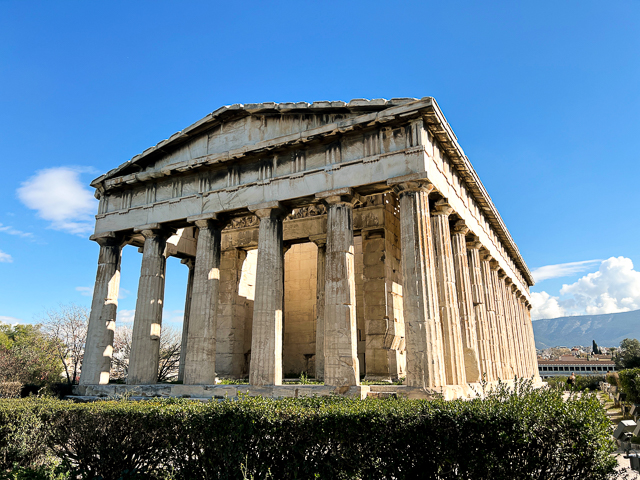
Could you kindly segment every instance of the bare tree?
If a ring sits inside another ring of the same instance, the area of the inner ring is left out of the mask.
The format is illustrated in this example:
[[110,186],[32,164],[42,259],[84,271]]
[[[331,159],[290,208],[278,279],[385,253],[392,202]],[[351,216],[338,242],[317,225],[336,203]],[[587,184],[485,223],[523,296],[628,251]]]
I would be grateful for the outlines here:
[[68,384],[77,383],[79,376],[86,342],[89,314],[88,308],[73,304],[68,305],[62,305],[56,310],[48,310],[42,320],[42,332],[51,339],[56,341],[58,356],[62,363]]
[[[158,382],[170,381],[177,378],[179,364],[181,344],[181,332],[169,326],[164,326],[161,331],[160,344],[160,354],[158,370]],[[113,355],[110,378],[117,380],[123,380],[127,377],[132,338],[132,328],[125,326],[116,327],[114,338],[113,351]]]
[[113,352],[110,375],[110,378],[114,380],[125,380],[128,374],[128,366],[130,354],[132,338],[132,328],[128,326],[124,325],[116,328],[114,335]]
[[178,370],[180,357],[181,343],[181,332],[172,327],[163,327],[161,332],[160,343],[160,355],[158,373],[158,382],[170,381],[176,379],[178,375]]

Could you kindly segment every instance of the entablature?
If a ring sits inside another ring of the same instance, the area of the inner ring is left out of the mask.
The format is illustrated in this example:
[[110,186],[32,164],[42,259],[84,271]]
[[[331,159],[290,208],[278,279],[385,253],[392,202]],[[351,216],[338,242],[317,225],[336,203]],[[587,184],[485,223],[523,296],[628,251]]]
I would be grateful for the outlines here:
[[[523,286],[533,284],[533,279],[505,225],[434,99],[427,97],[420,100],[406,99],[397,102],[353,101],[349,103],[325,102],[312,109],[313,104],[262,104],[231,107],[209,116],[92,182],[100,201],[95,233],[124,230],[143,224],[158,222],[182,223],[187,217],[208,212],[223,213],[240,218],[244,218],[250,205],[273,201],[285,201],[293,209],[316,204],[315,195],[324,191],[348,187],[364,197],[390,191],[388,179],[410,175],[424,175],[446,199],[457,195],[456,211],[463,210],[460,218],[472,217],[473,232],[492,245],[492,255],[500,257]],[[306,109],[310,115],[325,112],[360,114],[303,131],[279,136],[225,151],[206,154],[159,166],[171,150],[188,143],[225,121],[259,115],[282,115],[288,112],[300,113]]]

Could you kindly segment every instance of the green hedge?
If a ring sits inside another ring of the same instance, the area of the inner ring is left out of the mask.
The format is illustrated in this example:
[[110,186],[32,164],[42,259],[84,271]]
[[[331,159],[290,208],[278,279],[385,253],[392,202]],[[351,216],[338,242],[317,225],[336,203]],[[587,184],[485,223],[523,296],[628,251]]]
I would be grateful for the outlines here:
[[[256,478],[345,479],[431,479],[503,479],[528,478],[547,479],[612,478],[615,461],[609,454],[613,449],[608,420],[598,400],[589,394],[563,401],[561,392],[547,389],[534,390],[527,385],[519,385],[514,392],[503,387],[483,400],[433,401],[374,399],[363,401],[340,398],[285,399],[243,398],[239,400],[203,403],[186,400],[134,402],[128,401],[108,401],[80,404],[48,399],[0,400],[0,428],[16,434],[0,445],[2,468],[10,468],[15,460],[23,464],[55,454],[73,478],[114,480],[123,478],[228,479]],[[28,428],[33,430],[33,436],[24,435]]]

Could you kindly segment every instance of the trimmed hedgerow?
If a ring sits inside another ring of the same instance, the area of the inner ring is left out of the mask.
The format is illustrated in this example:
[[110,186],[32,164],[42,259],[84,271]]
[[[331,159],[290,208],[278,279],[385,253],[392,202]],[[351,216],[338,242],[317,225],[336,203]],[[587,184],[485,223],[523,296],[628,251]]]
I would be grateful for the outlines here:
[[136,402],[110,401],[81,404],[50,400],[33,400],[18,409],[8,400],[0,402],[0,412],[12,409],[12,415],[1,418],[17,424],[35,416],[43,423],[48,451],[62,460],[72,477],[113,479],[132,478],[228,479],[257,478],[387,479],[460,479],[506,479],[521,478],[546,479],[611,478],[616,462],[610,455],[613,448],[607,417],[595,396],[584,395],[563,401],[561,392],[544,389],[537,390],[520,383],[513,392],[503,386],[483,400],[431,401],[382,399],[354,400],[339,397],[277,400],[246,396],[240,400],[203,403],[185,400]]

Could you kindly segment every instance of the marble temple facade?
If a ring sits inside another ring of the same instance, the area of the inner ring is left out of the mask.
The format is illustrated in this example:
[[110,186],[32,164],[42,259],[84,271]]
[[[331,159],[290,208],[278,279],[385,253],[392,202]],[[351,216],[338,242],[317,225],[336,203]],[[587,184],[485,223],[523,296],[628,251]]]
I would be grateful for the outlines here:
[[[145,394],[208,397],[245,392],[275,396],[339,393],[364,396],[371,388],[360,385],[361,379],[394,381],[404,377],[404,385],[394,387],[409,397],[466,397],[483,379],[490,383],[524,377],[539,382],[530,313],[532,276],[489,196],[433,97],[328,102],[233,105],[221,108],[91,182],[100,204],[93,236],[100,249],[86,350],[77,394],[102,395],[130,391]],[[156,384],[167,256],[179,257],[189,270],[180,369],[181,384]],[[115,325],[123,246],[138,246],[142,256],[127,385],[108,384]],[[324,385],[284,385],[283,377],[303,373],[324,381]],[[218,385],[218,378],[249,378],[249,385]]]

